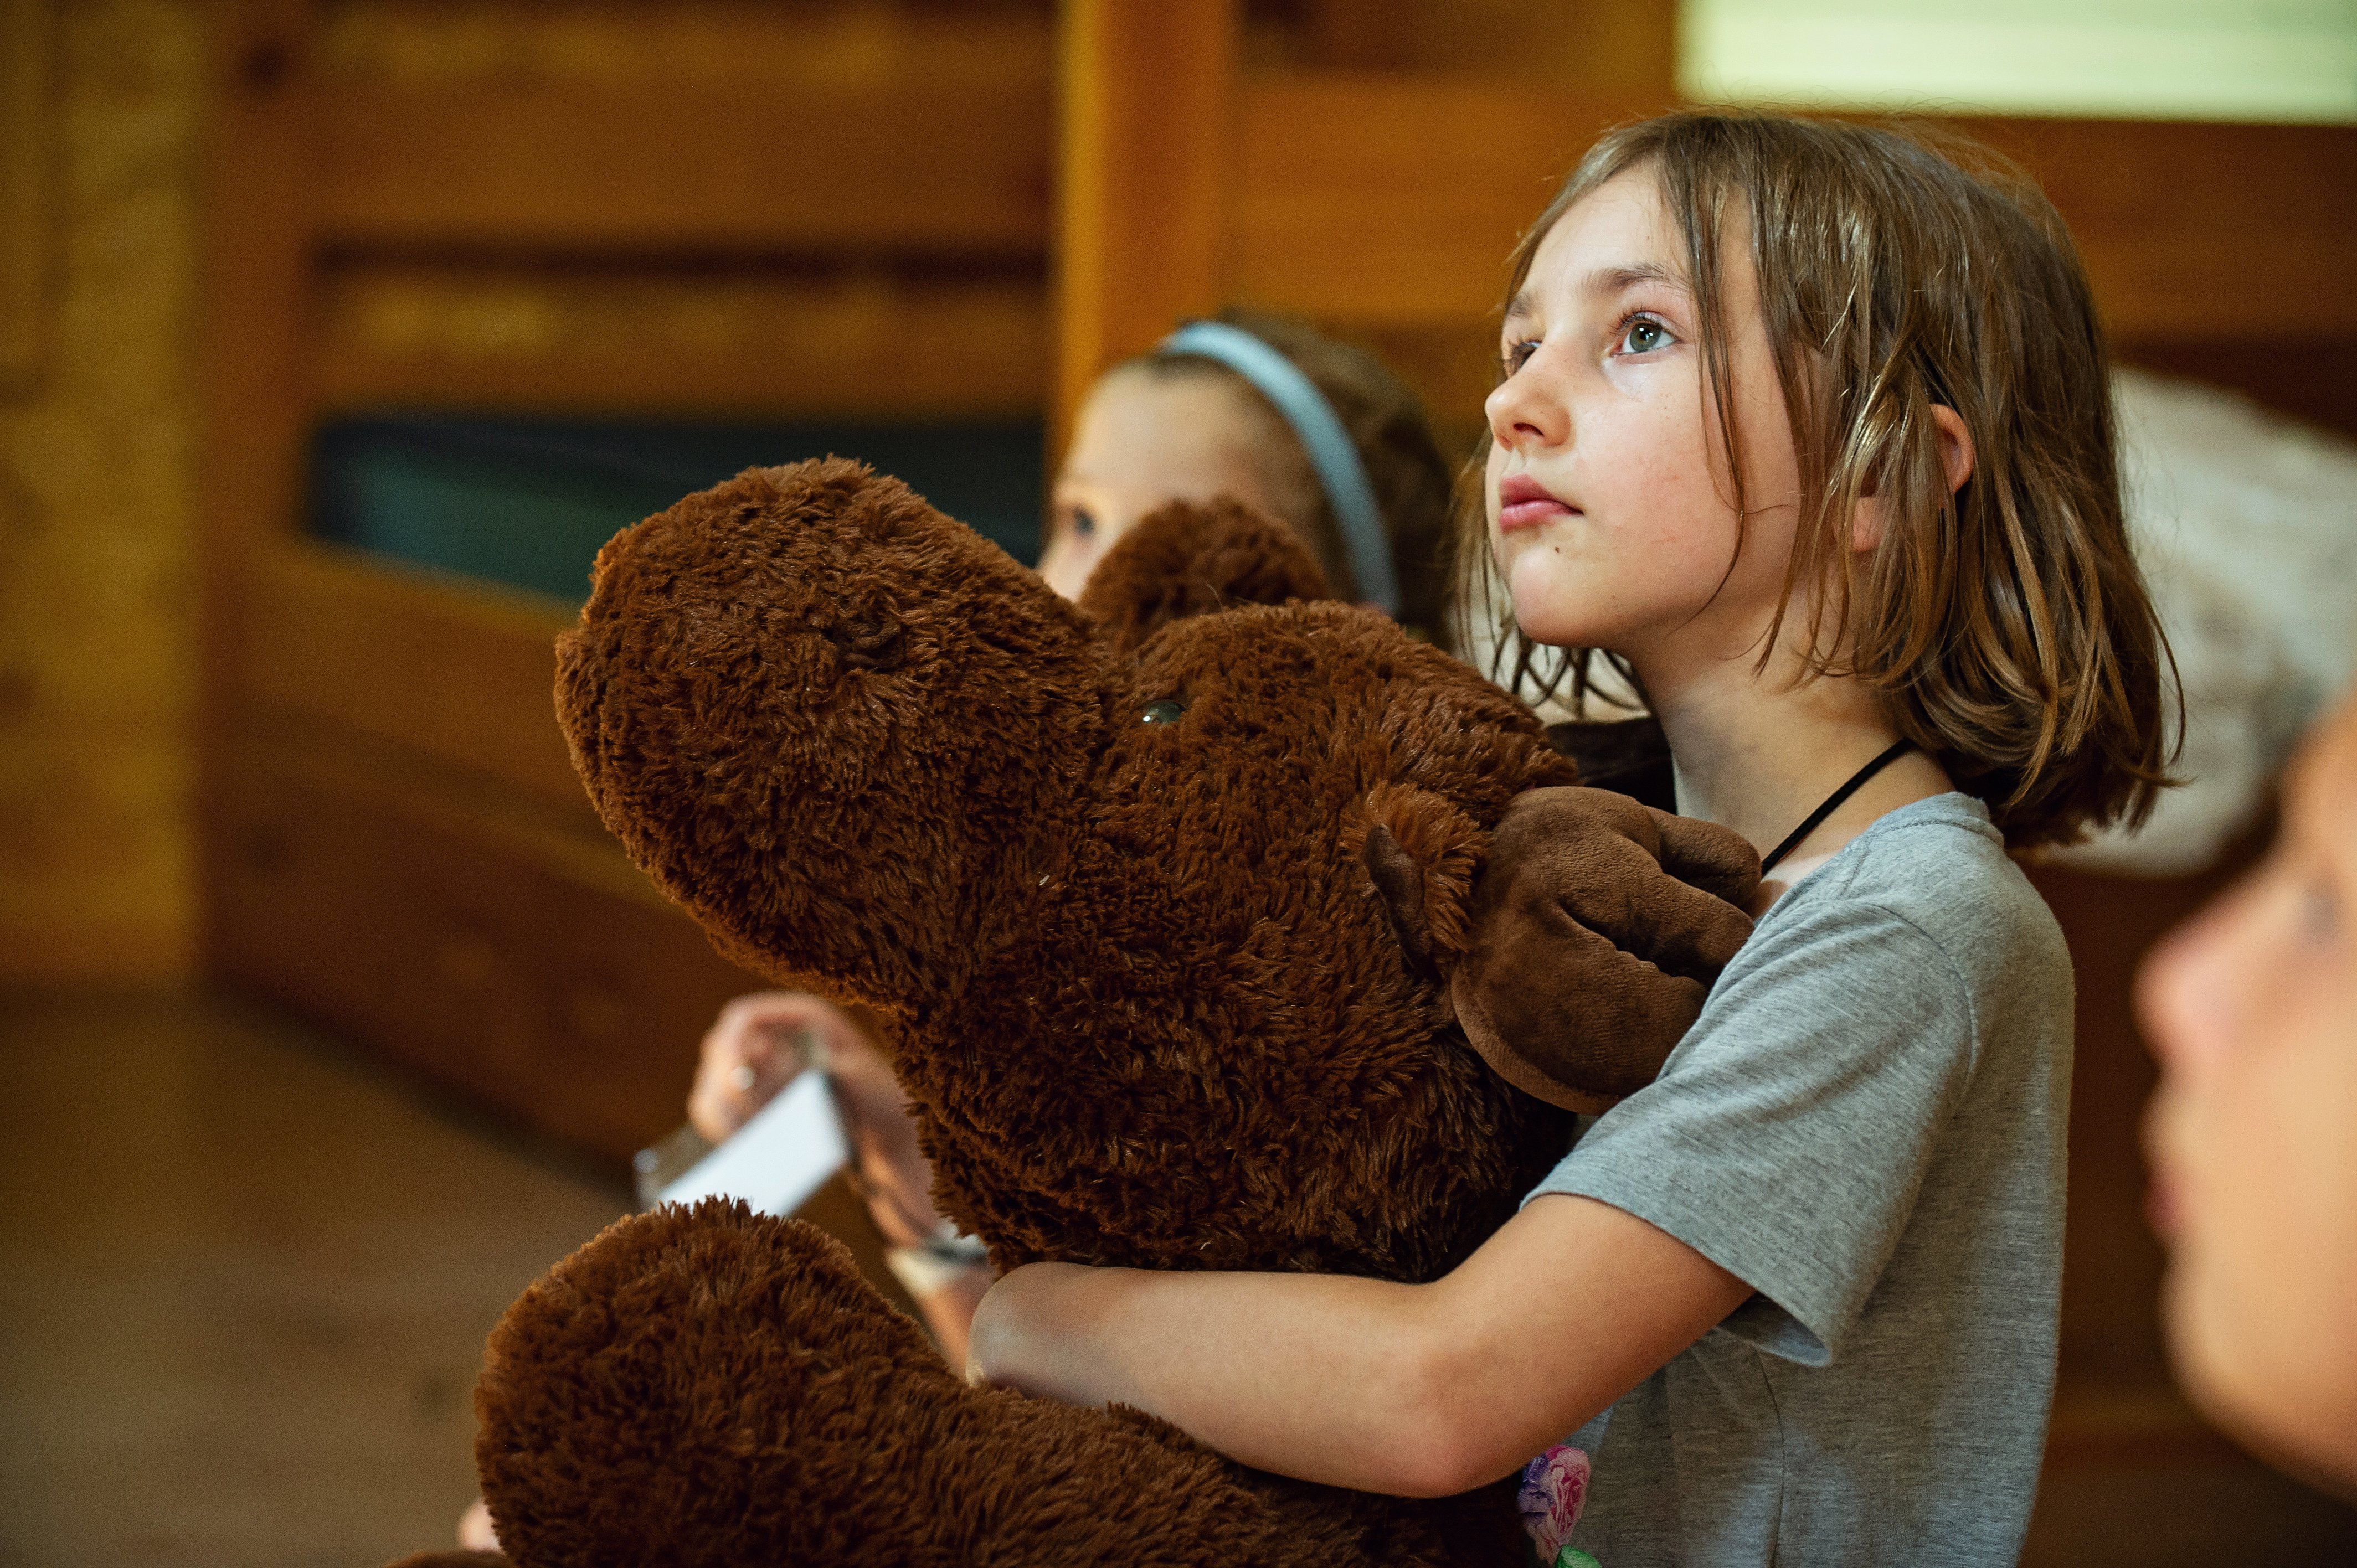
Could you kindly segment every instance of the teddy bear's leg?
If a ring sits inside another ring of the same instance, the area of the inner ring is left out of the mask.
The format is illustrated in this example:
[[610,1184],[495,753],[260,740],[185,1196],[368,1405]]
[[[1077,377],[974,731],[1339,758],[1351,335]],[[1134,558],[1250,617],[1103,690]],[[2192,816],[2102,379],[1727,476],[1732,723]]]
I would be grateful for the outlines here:
[[1134,1412],[1085,1410],[968,1386],[942,1361],[917,1327],[859,1279],[845,1250],[814,1229],[714,1201],[622,1220],[533,1286],[495,1331],[478,1397],[481,1480],[504,1547],[519,1568],[587,1568],[591,1564],[1017,1564],[1031,1568],[1102,1563],[1348,1565],[1448,1562],[1428,1508],[1272,1478],[1232,1465],[1165,1423]]

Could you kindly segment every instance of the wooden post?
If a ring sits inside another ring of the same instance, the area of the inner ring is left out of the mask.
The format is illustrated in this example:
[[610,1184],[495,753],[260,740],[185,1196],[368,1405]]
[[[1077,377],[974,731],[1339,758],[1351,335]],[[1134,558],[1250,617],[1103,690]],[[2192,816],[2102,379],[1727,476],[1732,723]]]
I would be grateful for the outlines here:
[[1237,59],[1238,0],[1065,0],[1059,39],[1058,202],[1054,275],[1057,350],[1050,443],[1060,454],[1081,397],[1104,367],[1147,349],[1182,316],[1209,313],[1220,305],[1218,255],[1225,169],[1225,133]]
[[47,0],[0,0],[0,390],[16,391],[38,380],[47,349],[52,310],[49,206],[51,195],[49,129],[52,54]]
[[205,450],[199,565],[198,744],[200,947],[211,969],[219,968],[218,895],[225,877],[224,859],[238,854],[222,799],[232,767],[231,717],[240,706],[243,639],[256,554],[299,531],[300,473],[310,404],[303,330],[310,317],[316,200],[309,151],[316,99],[308,76],[314,19],[308,0],[234,0],[215,11],[212,48],[216,106],[207,151],[209,212],[201,263],[200,364]]

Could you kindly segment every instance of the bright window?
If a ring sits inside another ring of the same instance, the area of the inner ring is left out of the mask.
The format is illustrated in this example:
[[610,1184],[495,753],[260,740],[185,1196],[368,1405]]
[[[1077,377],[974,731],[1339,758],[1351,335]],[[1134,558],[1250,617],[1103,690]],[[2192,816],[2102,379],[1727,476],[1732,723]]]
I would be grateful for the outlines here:
[[2107,118],[2357,123],[2357,0],[1976,0],[1933,5],[1878,0],[1681,0],[1680,87],[1688,97],[1711,102]]

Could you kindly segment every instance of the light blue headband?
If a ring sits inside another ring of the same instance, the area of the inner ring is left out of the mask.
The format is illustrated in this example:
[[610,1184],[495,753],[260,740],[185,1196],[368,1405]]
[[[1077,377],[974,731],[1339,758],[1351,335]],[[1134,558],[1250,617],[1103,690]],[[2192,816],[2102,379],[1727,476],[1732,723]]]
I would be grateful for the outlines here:
[[1207,319],[1189,322],[1157,344],[1157,355],[1198,357],[1219,362],[1241,376],[1272,403],[1297,435],[1338,522],[1362,600],[1397,618],[1399,599],[1389,540],[1359,451],[1328,399],[1293,362],[1256,335],[1229,323]]

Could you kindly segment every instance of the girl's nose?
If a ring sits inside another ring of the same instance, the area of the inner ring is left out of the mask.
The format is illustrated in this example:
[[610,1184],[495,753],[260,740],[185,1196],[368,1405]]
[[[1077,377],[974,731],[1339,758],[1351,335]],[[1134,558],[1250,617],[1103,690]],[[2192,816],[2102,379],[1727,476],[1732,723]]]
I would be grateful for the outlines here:
[[1569,436],[1571,424],[1567,408],[1555,391],[1542,363],[1543,349],[1496,387],[1485,401],[1485,411],[1496,442],[1509,449],[1563,445]]

